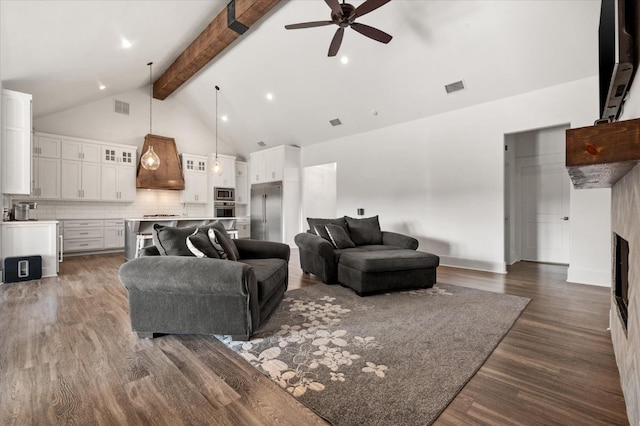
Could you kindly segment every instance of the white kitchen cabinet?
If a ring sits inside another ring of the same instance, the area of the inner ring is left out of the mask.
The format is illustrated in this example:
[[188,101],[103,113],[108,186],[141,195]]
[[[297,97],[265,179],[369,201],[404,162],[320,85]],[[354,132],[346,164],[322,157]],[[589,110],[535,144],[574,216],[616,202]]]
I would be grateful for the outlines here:
[[42,136],[36,133],[33,137],[32,162],[32,173],[31,198],[36,199],[60,199],[61,166],[60,153],[60,139],[52,137]]
[[113,220],[109,219],[104,219],[104,240],[103,249],[115,249],[124,248],[125,243],[124,230],[124,219]]
[[31,191],[31,138],[32,116],[31,109],[32,95],[3,89],[1,93],[2,115],[0,122],[1,135],[2,187],[3,194],[12,194],[29,195]]
[[248,204],[249,200],[249,194],[248,163],[244,162],[236,162],[236,187],[235,185],[236,191],[235,198],[236,204],[240,204],[244,205]]
[[241,218],[237,218],[236,223],[236,228],[238,233],[238,237],[236,238],[250,238],[251,234],[250,229],[250,218],[248,217],[243,217]]
[[52,137],[42,136],[36,133],[33,138],[33,156],[51,158],[55,158],[59,159],[61,156],[61,142],[59,138]]
[[42,199],[49,199],[51,200],[60,199],[61,167],[61,160],[56,158],[38,157],[33,156],[33,173],[31,198]]
[[250,184],[289,180],[299,181],[300,165],[300,149],[297,147],[281,145],[280,146],[256,152],[250,154],[250,162],[249,166],[250,174]]
[[101,154],[101,145],[93,143],[88,143],[72,140],[61,139],[61,156],[63,160],[73,160],[96,163],[100,162]]
[[129,148],[125,147],[109,145],[101,145],[102,159],[102,163],[122,165],[123,166],[129,166],[136,167],[136,155],[137,151],[136,148],[132,147]]
[[58,221],[28,221],[26,222],[6,222],[2,223],[2,255],[4,258],[9,257],[14,257],[40,255],[42,258],[42,277],[56,276],[58,272],[58,263],[60,258],[59,249]]
[[62,231],[64,246],[63,250],[65,254],[77,252],[94,251],[104,250],[104,220],[99,220],[91,219],[89,220],[64,220]]
[[207,181],[208,177],[207,166],[207,157],[188,154],[181,154],[182,165],[184,174],[185,184],[185,188],[181,195],[181,201],[184,203],[206,204],[208,200],[208,188]]
[[[230,156],[218,154],[218,160],[223,168],[223,173],[219,176],[212,176],[213,183],[213,187],[226,187],[235,188],[235,180],[236,176],[235,169],[235,156]],[[210,164],[214,164],[212,163],[215,162],[215,154],[212,154],[210,160]]]
[[136,170],[134,166],[123,166],[115,164],[103,164],[101,166],[101,201],[113,201],[132,202],[135,200],[136,190],[135,186]]
[[63,160],[61,162],[61,198],[67,200],[99,201],[101,194],[101,171],[100,164],[91,162]]

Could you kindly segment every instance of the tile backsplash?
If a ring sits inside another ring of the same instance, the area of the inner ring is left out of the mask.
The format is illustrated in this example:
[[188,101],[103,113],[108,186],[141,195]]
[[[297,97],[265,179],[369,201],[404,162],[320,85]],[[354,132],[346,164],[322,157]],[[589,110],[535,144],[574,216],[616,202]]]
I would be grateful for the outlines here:
[[180,201],[180,191],[156,190],[138,190],[135,201],[131,203],[75,201],[64,201],[23,199],[15,196],[8,205],[18,201],[37,201],[37,208],[29,211],[30,218],[42,220],[61,219],[82,219],[137,218],[147,215],[160,214],[199,217],[207,216],[207,204],[185,204]]

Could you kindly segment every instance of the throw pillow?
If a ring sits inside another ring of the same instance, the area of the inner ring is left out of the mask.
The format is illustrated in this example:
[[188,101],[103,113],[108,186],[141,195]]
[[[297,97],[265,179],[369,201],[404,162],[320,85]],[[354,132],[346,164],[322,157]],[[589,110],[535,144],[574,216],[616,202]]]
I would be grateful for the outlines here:
[[368,218],[358,219],[349,217],[345,217],[351,239],[357,246],[364,245],[375,245],[382,244],[382,232],[379,224],[378,215]]
[[307,218],[307,221],[312,232],[320,236],[328,241],[331,241],[329,236],[324,226],[331,224],[341,226],[347,231],[347,224],[344,217],[339,218],[332,219],[314,218]]
[[218,230],[221,234],[219,238],[220,242],[224,242],[223,247],[229,250],[229,258],[232,260],[238,260],[240,257],[239,252],[235,244],[232,239],[228,234],[222,222],[218,221],[214,221],[207,226]]
[[209,229],[208,234],[210,240],[212,244],[222,259],[226,259],[236,261],[239,259],[235,254],[235,245],[225,232],[223,232],[216,228],[213,227]]
[[197,257],[204,258],[220,258],[218,252],[212,244],[209,238],[207,228],[198,228],[195,232],[188,237],[186,242],[187,246],[193,255]]
[[350,238],[346,230],[342,226],[331,224],[325,225],[325,229],[330,238],[330,240],[335,249],[340,249],[351,248],[356,247],[354,243]]
[[154,223],[152,236],[154,244],[158,249],[161,255],[180,256],[194,256],[187,246],[186,241],[187,237],[194,233],[197,228],[195,227],[185,227],[183,228],[166,226]]
[[207,233],[211,244],[214,248],[217,254],[220,259],[225,259],[225,260],[229,258],[227,253],[222,245],[219,241],[215,233],[216,229],[212,227],[208,229]]

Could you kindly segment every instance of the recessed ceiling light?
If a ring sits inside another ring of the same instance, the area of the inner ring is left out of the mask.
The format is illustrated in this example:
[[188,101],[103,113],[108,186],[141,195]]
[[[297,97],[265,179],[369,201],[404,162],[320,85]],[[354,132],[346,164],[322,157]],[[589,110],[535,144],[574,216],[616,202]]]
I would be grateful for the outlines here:
[[128,40],[126,38],[122,38],[121,41],[121,47],[125,49],[132,47],[132,43]]
[[266,97],[268,100],[273,100],[274,97],[272,93],[268,93],[267,92]]
[[347,64],[349,62],[349,58],[346,56],[342,56],[341,59],[341,63],[343,64]]
[[107,87],[103,84],[99,84],[99,90],[105,90],[106,88]]
[[221,119],[223,122],[227,122],[228,121],[228,117],[227,115],[223,115],[222,117],[221,115]]

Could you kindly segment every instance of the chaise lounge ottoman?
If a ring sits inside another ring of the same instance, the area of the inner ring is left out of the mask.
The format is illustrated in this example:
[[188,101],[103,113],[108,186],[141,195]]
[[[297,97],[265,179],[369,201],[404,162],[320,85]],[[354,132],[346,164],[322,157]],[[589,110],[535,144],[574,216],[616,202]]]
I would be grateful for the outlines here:
[[385,250],[366,252],[349,252],[341,254],[338,266],[338,281],[351,288],[360,296],[390,291],[432,287],[436,281],[436,269],[439,264],[439,257],[433,254],[412,250],[402,249],[400,250]]

